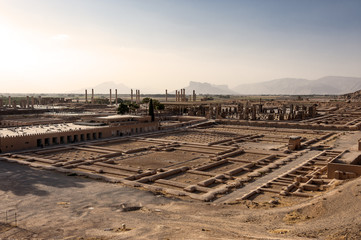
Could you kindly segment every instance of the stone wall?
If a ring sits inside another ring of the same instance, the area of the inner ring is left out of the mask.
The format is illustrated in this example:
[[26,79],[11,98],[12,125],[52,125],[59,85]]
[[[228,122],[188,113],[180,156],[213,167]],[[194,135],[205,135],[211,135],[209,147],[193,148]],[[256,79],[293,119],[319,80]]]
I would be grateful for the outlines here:
[[361,166],[359,165],[348,164],[334,163],[328,163],[327,168],[327,177],[333,179],[331,178],[342,179],[346,179],[355,178],[361,176]]
[[353,131],[360,130],[361,126],[360,124],[355,125],[357,126],[335,125],[330,125],[316,124],[314,123],[310,124],[298,122],[294,122],[268,121],[252,121],[240,120],[218,119],[215,121],[222,124],[235,125],[250,126],[261,127],[265,127],[286,128],[307,129],[322,130],[328,130],[349,131]]
[[10,152],[29,149],[46,147],[61,144],[67,144],[94,140],[104,138],[108,138],[112,137],[130,135],[154,131],[158,130],[159,126],[159,122],[142,122],[138,123],[116,126],[108,126],[78,130],[56,132],[50,133],[38,134],[26,135],[22,135],[7,137],[0,137],[0,152]]

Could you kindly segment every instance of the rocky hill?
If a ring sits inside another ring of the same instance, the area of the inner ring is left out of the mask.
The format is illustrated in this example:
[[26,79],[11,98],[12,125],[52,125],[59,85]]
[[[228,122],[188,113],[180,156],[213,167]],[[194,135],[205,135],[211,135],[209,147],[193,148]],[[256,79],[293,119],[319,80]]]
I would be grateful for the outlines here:
[[267,81],[251,84],[243,84],[238,86],[234,89],[237,93],[242,94],[260,94],[271,95],[275,94],[290,95],[310,95],[314,94],[331,95],[335,95],[344,94],[356,91],[361,89],[361,78],[348,77],[332,76],[328,76],[316,80],[312,80],[291,78],[286,78]]
[[216,94],[223,95],[233,95],[238,94],[238,93],[229,89],[227,85],[216,85],[204,82],[204,83],[192,81],[190,81],[189,86],[185,87],[185,89],[187,94],[191,94],[193,90],[195,90],[197,94],[211,94],[218,95]]
[[347,99],[361,100],[361,90],[359,90],[357,91],[352,93],[344,94],[343,96]]

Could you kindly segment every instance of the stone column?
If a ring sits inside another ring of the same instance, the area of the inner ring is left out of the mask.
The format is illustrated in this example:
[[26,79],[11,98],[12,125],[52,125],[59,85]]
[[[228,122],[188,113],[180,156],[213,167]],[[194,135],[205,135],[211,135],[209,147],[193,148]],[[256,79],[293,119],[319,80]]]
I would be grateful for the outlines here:
[[136,90],[136,103],[139,104],[140,104],[140,90]]
[[34,109],[34,96],[32,96],[31,99],[32,109]]
[[242,103],[238,103],[237,109],[237,113],[238,119],[242,120],[243,118],[243,104]]
[[218,103],[215,107],[215,118],[218,119],[219,112]]
[[26,107],[24,108],[30,108],[29,97],[28,95],[26,98]]
[[138,91],[140,90],[136,90],[136,103],[139,104]]
[[10,109],[11,105],[11,96],[9,96],[8,99],[8,106]]
[[256,120],[256,105],[252,105],[252,120]]
[[112,90],[110,89],[109,93],[109,97],[110,105],[112,105]]
[[85,90],[85,103],[88,103],[87,92],[87,90]]
[[168,97],[167,88],[165,91],[165,101],[167,102],[168,101]]
[[14,99],[13,104],[13,108],[16,109],[16,101]]
[[196,101],[196,94],[194,89],[193,92],[193,101]]
[[294,110],[294,107],[292,103],[290,106],[290,114],[293,114]]
[[308,116],[313,118],[316,117],[316,108],[314,104],[312,107],[311,105],[308,109]]
[[290,106],[290,111],[288,120],[290,120],[294,119],[294,107],[292,103]]
[[247,103],[246,105],[243,112],[243,119],[245,120],[249,120],[249,108]]
[[118,102],[117,89],[115,89],[115,103],[117,106]]
[[209,104],[208,107],[208,118],[211,119],[212,119],[213,115],[213,110],[212,112],[213,108],[211,104]]
[[131,89],[131,103],[133,103],[133,89]]
[[282,108],[282,112],[285,116],[286,112],[286,105],[283,105]]
[[94,89],[92,89],[91,103],[94,104]]

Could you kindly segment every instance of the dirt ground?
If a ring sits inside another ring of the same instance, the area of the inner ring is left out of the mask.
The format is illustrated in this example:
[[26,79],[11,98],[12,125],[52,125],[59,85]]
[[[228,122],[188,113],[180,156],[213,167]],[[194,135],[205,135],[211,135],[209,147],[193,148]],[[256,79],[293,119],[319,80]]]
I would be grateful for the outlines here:
[[59,173],[34,169],[14,163],[0,162],[0,222],[5,223],[5,211],[8,210],[8,221],[14,226],[13,218],[16,211],[18,227],[0,224],[0,239],[336,239],[361,239],[361,179],[344,182],[327,193],[311,199],[304,199],[292,207],[279,207],[265,204],[263,207],[255,206],[250,201],[228,205],[174,199],[160,194],[156,194],[138,189],[125,187],[119,184],[111,184]]
[[[77,176],[68,176],[62,173],[42,170],[14,163],[0,161],[0,239],[323,239],[327,240],[350,239],[361,239],[361,178],[340,182],[332,189],[313,198],[288,199],[293,204],[285,204],[282,199],[276,203],[270,202],[268,197],[263,198],[265,202],[248,200],[236,203],[225,204],[192,200],[182,200],[136,188],[127,187],[121,184],[112,184]],[[361,138],[361,132],[352,132],[341,136],[335,142],[335,149],[344,149],[357,150],[357,140]],[[191,181],[191,178],[181,175],[185,181]]]

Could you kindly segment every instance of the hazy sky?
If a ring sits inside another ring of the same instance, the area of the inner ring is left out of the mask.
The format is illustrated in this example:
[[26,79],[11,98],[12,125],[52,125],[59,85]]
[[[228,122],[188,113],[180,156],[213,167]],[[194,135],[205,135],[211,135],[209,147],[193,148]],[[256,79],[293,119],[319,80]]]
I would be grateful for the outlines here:
[[361,0],[176,0],[0,0],[0,92],[60,92],[91,87],[106,81],[112,81],[125,84],[129,87],[141,89],[144,93],[163,92],[165,88],[172,90],[187,86],[189,81],[209,82],[215,84],[227,84],[232,87],[242,83],[249,83],[286,77],[292,77],[314,79],[329,75],[361,77]]

